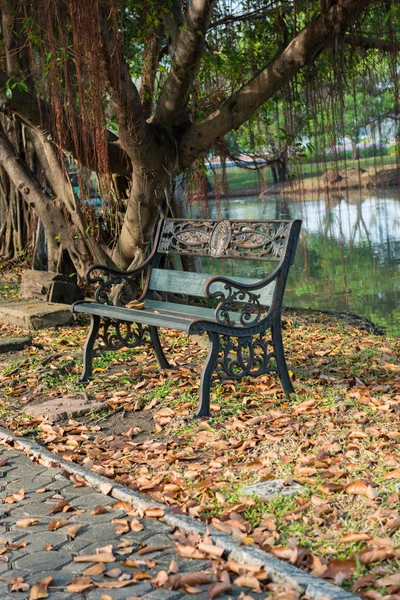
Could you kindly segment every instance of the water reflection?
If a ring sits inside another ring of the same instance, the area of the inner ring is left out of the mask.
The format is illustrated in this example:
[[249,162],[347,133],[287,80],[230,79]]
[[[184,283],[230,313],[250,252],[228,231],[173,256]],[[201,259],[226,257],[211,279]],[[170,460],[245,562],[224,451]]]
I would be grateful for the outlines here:
[[[287,306],[339,311],[344,310],[365,316],[386,330],[388,335],[400,335],[400,193],[396,191],[381,197],[376,192],[364,193],[363,198],[358,194],[317,199],[301,200],[281,196],[262,199],[255,197],[230,199],[228,203],[222,201],[218,204],[209,201],[208,214],[211,218],[258,219],[302,218],[303,222],[302,234],[294,265],[289,280],[285,300]],[[237,267],[230,265],[227,270],[238,275],[258,276],[263,275],[264,263],[250,261]],[[204,217],[206,212],[204,206],[192,205],[191,211],[193,216]]]

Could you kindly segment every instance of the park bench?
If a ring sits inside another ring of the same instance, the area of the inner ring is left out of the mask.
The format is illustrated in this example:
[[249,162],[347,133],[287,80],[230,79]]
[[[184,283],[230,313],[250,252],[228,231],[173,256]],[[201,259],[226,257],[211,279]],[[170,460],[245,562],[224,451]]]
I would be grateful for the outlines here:
[[[73,312],[91,314],[91,324],[84,350],[83,382],[92,376],[92,361],[95,342],[99,336],[106,347],[113,348],[124,346],[133,348],[148,342],[153,347],[159,368],[171,368],[163,351],[157,331],[159,327],[183,331],[189,334],[207,334],[210,342],[208,355],[201,376],[199,405],[195,416],[201,417],[210,415],[210,387],[215,369],[222,372],[222,378],[235,379],[276,371],[286,396],[294,391],[285,361],[281,330],[281,314],[283,297],[289,269],[293,262],[302,221],[246,221],[242,220],[178,219],[160,219],[155,236],[153,248],[147,259],[138,268],[124,272],[100,265],[91,266],[86,275],[87,281],[98,286],[94,295],[94,301],[78,301],[73,306]],[[186,257],[199,257],[210,271],[219,271],[230,258],[243,267],[248,260],[267,261],[271,264],[269,273],[258,279],[178,270],[176,264]]]

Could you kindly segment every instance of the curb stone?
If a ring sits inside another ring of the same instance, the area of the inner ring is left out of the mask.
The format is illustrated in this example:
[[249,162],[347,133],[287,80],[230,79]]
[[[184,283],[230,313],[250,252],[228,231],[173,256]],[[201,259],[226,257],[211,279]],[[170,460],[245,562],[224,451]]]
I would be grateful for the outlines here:
[[211,533],[213,541],[217,546],[221,547],[236,561],[261,565],[268,574],[272,582],[289,584],[313,600],[354,600],[356,596],[332,584],[328,583],[293,566],[260,549],[247,546],[241,546],[234,538],[196,520],[186,515],[179,515],[169,511],[168,507],[152,500],[117,483],[103,476],[90,471],[74,463],[68,462],[44,448],[38,443],[23,437],[16,437],[7,429],[0,427],[0,442],[11,442],[25,451],[29,457],[40,458],[43,465],[53,467],[57,466],[68,473],[81,476],[94,488],[100,490],[106,486],[110,488],[108,494],[115,499],[130,502],[136,509],[159,508],[164,509],[164,516],[159,520],[171,526],[186,532],[191,532],[205,535],[207,530]]

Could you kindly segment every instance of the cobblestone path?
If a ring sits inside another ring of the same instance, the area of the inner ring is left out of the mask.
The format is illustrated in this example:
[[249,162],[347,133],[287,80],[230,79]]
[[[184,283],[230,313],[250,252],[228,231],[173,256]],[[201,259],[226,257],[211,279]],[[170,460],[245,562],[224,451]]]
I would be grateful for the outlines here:
[[[22,453],[17,451],[0,450],[0,598],[17,600],[46,597],[32,589],[37,581],[51,577],[47,592],[50,600],[78,599],[97,600],[143,599],[150,600],[202,600],[207,598],[207,589],[211,585],[197,586],[201,592],[188,594],[186,589],[169,590],[152,582],[160,571],[167,571],[172,563],[180,574],[207,570],[212,573],[215,567],[210,559],[203,560],[184,558],[174,550],[176,539],[171,539],[172,529],[157,519],[139,518],[136,527],[140,531],[116,532],[118,525],[124,530],[124,523],[111,523],[116,519],[126,520],[125,508],[112,508],[115,500],[88,487],[78,487],[57,468],[50,468],[34,463]],[[235,586],[228,593],[218,595],[218,600],[249,596],[255,600],[266,597],[265,592],[260,594],[246,588]],[[85,591],[73,592],[67,589],[76,577],[81,583],[88,568],[104,569],[102,573],[86,575],[89,587]],[[106,558],[111,556],[112,562],[75,562],[74,557],[93,555],[100,551]],[[62,520],[69,521],[56,530],[48,530],[49,523]],[[134,577],[138,579],[125,587],[113,588]],[[25,591],[10,591],[19,584]],[[109,507],[105,510],[97,507]]]

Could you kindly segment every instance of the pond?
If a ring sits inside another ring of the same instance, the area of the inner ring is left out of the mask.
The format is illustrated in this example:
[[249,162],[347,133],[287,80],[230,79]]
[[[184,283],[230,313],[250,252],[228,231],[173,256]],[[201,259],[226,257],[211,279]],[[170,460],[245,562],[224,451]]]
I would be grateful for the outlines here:
[[[285,305],[294,308],[312,308],[321,310],[346,311],[367,317],[391,336],[400,336],[400,190],[380,192],[375,190],[359,192],[321,197],[314,196],[301,200],[284,196],[251,197],[235,198],[219,202],[209,201],[208,214],[209,218],[256,219],[302,218],[303,222],[301,237],[297,251],[295,263],[291,271],[285,296]],[[248,261],[245,274],[231,267],[229,271],[256,277],[261,276],[263,263]],[[192,203],[191,208],[192,217],[205,217],[207,212],[204,205]]]

